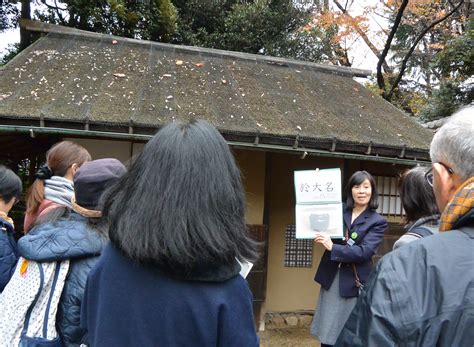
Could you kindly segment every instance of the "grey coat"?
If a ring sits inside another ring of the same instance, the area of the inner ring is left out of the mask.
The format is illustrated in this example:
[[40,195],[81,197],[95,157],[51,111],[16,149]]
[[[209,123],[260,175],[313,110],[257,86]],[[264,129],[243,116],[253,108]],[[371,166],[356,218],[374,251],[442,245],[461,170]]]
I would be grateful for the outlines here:
[[474,339],[474,258],[474,208],[462,218],[464,224],[455,225],[455,229],[412,242],[384,256],[375,269],[334,346],[472,346]]

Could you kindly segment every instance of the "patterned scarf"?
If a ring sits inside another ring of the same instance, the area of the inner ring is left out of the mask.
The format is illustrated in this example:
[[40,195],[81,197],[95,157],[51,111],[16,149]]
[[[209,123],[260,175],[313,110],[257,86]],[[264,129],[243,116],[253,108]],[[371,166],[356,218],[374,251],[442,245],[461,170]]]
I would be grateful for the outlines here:
[[44,195],[45,199],[49,200],[64,206],[71,208],[71,198],[73,197],[74,193],[73,183],[67,179],[63,177],[57,176],[52,176],[51,178],[44,181],[45,183]]
[[474,177],[472,177],[466,181],[458,188],[453,197],[449,202],[444,210],[443,214],[441,215],[440,226],[439,231],[448,231],[453,229],[455,223],[463,216],[474,207]]

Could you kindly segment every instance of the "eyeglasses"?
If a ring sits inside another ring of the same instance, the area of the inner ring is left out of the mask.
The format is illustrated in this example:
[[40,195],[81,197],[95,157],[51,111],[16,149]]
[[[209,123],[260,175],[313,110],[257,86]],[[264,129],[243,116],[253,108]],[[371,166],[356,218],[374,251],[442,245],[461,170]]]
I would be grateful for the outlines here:
[[[432,166],[425,174],[425,178],[428,183],[432,188],[433,186],[433,177]],[[449,167],[445,164],[441,162],[436,162],[439,164],[443,166],[447,171],[450,175],[454,174],[454,170],[450,167]]]

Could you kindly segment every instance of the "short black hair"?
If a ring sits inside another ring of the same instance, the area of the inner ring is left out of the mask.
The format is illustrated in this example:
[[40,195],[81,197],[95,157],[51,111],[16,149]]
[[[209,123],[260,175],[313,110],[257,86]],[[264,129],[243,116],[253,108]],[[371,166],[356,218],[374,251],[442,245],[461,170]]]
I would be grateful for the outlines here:
[[370,182],[371,188],[371,197],[368,206],[370,209],[375,211],[379,207],[378,198],[378,194],[375,181],[372,175],[366,171],[362,170],[354,173],[350,178],[346,186],[346,205],[348,209],[353,209],[354,205],[354,200],[352,194],[352,189],[355,185],[359,185],[363,183],[366,179]]
[[146,144],[142,152],[133,162],[128,172],[113,185],[105,195],[103,213],[109,224],[109,235],[112,242],[128,257],[139,262],[156,264],[173,271],[188,270],[199,264],[234,264],[236,258],[252,261],[256,258],[256,243],[250,238],[245,221],[245,196],[238,167],[227,143],[217,130],[206,121],[198,120],[187,123],[177,122],[166,125]]
[[399,183],[399,190],[401,202],[406,215],[405,219],[408,222],[413,222],[423,217],[435,215],[440,213],[436,201],[433,189],[425,178],[425,174],[429,169],[425,167],[416,167],[406,171],[401,175]]
[[10,202],[13,197],[20,199],[22,192],[22,182],[20,178],[11,170],[3,165],[0,165],[0,199],[6,203]]

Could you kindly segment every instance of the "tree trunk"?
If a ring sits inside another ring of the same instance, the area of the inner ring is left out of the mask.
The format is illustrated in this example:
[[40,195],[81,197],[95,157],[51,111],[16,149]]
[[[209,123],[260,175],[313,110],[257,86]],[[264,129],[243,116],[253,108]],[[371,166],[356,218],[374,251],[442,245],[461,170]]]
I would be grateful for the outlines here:
[[[20,27],[20,51],[24,49],[31,44],[31,36],[30,32],[25,29]],[[30,0],[21,0],[21,19],[26,19],[30,20],[31,18],[31,11]]]

